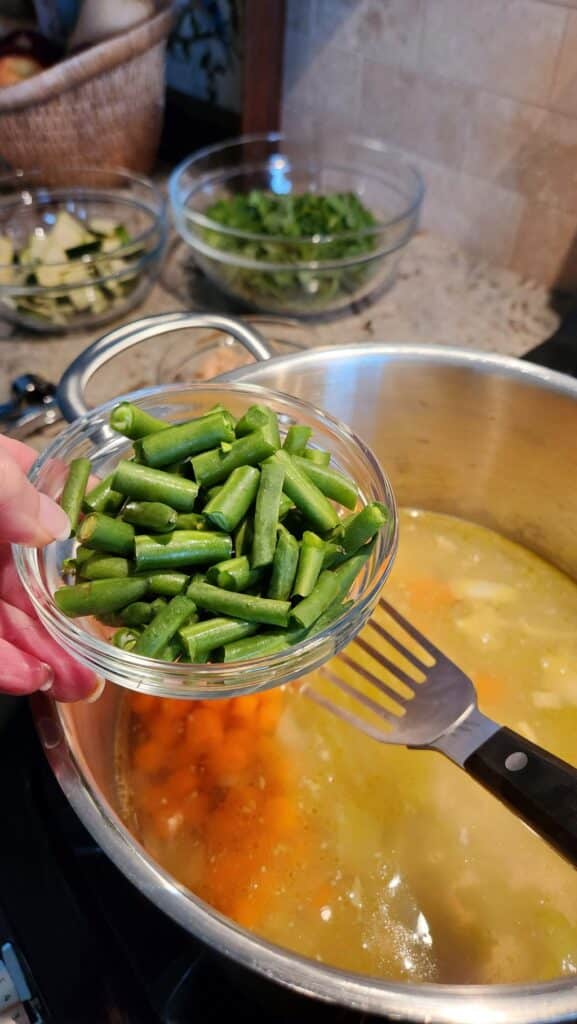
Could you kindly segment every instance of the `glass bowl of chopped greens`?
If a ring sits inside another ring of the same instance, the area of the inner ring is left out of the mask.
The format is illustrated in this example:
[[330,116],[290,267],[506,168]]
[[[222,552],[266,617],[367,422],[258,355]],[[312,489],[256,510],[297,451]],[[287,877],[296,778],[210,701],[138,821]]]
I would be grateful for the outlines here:
[[178,232],[191,248],[199,267],[225,292],[250,308],[265,312],[297,316],[316,316],[336,313],[387,288],[394,278],[400,254],[416,229],[424,190],[420,175],[408,162],[376,140],[347,137],[305,141],[277,133],[244,136],[198,151],[178,166],[170,177],[169,192],[172,211]]
[[166,236],[166,204],[163,195],[151,181],[121,170],[63,168],[61,172],[51,171],[49,180],[39,171],[20,171],[0,176],[0,317],[27,329],[43,332],[60,332],[99,325],[123,315],[143,299],[157,275]]
[[39,490],[62,502],[75,526],[75,535],[39,550],[16,545],[14,552],[18,573],[46,629],[72,656],[104,678],[128,688],[162,696],[201,698],[239,695],[288,682],[316,669],[353,639],[372,614],[397,552],[397,514],[391,484],[373,453],[348,427],[300,399],[253,385],[204,383],[149,388],[101,406],[68,426],[39,457],[28,475]]

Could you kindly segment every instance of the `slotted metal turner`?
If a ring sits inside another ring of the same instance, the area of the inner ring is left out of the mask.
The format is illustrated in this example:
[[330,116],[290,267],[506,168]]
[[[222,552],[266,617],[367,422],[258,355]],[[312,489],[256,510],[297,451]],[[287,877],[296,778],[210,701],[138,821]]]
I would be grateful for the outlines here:
[[[305,682],[304,689],[309,698],[377,741],[439,751],[488,789],[571,862],[577,866],[577,769],[507,728],[499,725],[478,710],[475,687],[469,677],[385,600],[378,605],[432,660],[430,665],[402,642],[375,615],[356,640],[321,670],[320,675],[354,701],[352,710],[320,691],[318,682]],[[421,675],[420,682],[374,645],[384,641]],[[367,668],[361,651],[381,668],[379,675]]]

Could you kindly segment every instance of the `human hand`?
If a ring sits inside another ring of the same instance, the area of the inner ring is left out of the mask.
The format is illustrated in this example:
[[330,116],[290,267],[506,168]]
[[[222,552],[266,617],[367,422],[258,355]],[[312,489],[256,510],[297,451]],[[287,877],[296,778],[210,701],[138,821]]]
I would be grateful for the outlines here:
[[56,539],[63,539],[69,535],[69,520],[61,508],[47,496],[36,491],[25,475],[36,458],[36,453],[24,444],[0,435],[0,693],[24,695],[39,690],[49,690],[57,700],[70,701],[88,698],[100,690],[99,682],[91,672],[71,659],[49,635],[38,620],[32,605],[19,580],[12,557],[10,543],[19,543],[41,547]]

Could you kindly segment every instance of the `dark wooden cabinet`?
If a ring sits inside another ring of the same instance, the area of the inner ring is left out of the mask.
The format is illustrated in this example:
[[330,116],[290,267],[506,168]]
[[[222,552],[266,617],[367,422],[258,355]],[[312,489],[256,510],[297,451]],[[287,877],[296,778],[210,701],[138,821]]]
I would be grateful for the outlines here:
[[160,152],[161,160],[174,163],[202,146],[210,145],[242,133],[272,131],[280,129],[281,113],[283,59],[285,28],[285,0],[234,0],[239,6],[239,17],[242,28],[240,50],[239,102],[240,112],[232,111],[174,88],[167,88],[165,120]]

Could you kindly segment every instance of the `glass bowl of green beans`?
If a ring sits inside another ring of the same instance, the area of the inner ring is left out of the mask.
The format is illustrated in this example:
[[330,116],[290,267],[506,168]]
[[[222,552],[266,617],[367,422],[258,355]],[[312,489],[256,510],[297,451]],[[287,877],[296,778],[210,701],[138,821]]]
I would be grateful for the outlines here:
[[44,626],[69,654],[107,681],[158,696],[202,699],[240,695],[286,683],[314,670],[349,643],[370,617],[393,562],[397,540],[397,512],[391,484],[373,453],[347,426],[300,399],[253,385],[202,383],[149,388],[102,406],[71,424],[42,454],[29,472],[34,485],[67,508],[75,535],[40,550],[17,545],[13,550],[19,576]]

